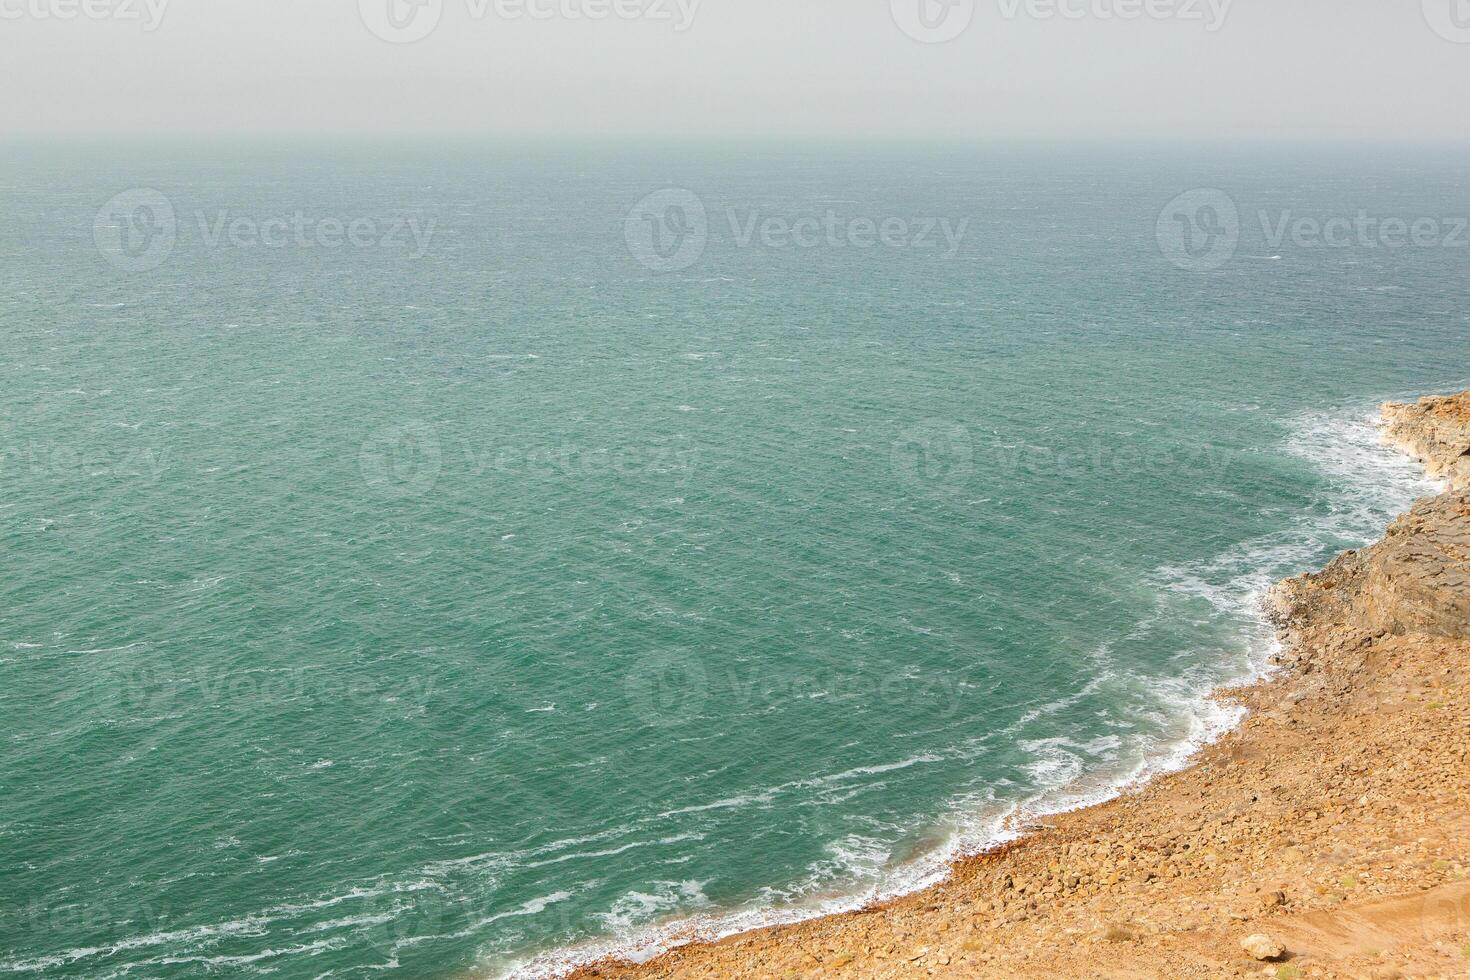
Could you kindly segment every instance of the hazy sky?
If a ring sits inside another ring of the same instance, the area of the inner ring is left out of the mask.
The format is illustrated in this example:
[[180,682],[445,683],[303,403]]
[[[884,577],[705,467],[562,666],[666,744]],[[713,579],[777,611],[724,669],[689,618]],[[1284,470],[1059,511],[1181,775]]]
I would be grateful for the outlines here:
[[0,0],[0,128],[9,133],[580,133],[895,137],[1465,140],[1470,128],[1470,0],[646,0]]

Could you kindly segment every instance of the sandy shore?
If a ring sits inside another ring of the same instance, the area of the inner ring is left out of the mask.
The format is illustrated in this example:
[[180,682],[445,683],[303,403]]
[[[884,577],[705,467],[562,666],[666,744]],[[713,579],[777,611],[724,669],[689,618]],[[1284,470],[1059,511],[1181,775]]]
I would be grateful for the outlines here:
[[1199,755],[1192,767],[1107,804],[1049,819],[1018,844],[962,862],[947,883],[880,907],[678,949],[642,966],[606,963],[579,971],[578,977],[648,978],[981,976],[986,977],[1470,977],[1470,642],[1470,394],[1385,407],[1389,437],[1452,486],[1445,494],[1418,502],[1376,546],[1341,556],[1322,572],[1281,583],[1271,601],[1284,640],[1281,670],[1270,683],[1221,695],[1251,710],[1242,727]]

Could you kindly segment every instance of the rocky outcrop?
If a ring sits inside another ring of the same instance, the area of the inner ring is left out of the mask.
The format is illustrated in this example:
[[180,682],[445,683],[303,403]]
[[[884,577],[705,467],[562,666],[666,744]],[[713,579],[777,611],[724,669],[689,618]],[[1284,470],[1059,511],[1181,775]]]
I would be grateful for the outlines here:
[[1287,657],[1300,656],[1312,630],[1351,623],[1368,635],[1418,633],[1449,637],[1470,637],[1470,455],[1470,398],[1470,394],[1422,399],[1415,404],[1385,404],[1386,438],[1422,460],[1430,472],[1456,489],[1421,500],[1391,525],[1382,541],[1366,549],[1342,553],[1323,570],[1283,582],[1271,594],[1271,614],[1287,640]]
[[1387,440],[1422,462],[1433,478],[1444,480],[1454,489],[1470,487],[1470,392],[1455,395],[1425,397],[1414,403],[1386,403],[1382,410]]
[[1304,634],[1315,628],[1351,623],[1369,635],[1416,633],[1453,637],[1470,637],[1470,492],[1470,488],[1421,500],[1391,525],[1383,540],[1365,550],[1344,552],[1323,570],[1282,582],[1272,593],[1272,617],[1287,635],[1288,647],[1298,646]]

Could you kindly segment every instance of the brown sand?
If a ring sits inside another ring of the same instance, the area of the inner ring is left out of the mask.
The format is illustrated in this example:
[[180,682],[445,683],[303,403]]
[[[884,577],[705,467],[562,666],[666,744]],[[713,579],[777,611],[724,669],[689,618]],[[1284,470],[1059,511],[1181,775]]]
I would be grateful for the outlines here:
[[[1273,596],[1273,612],[1286,642],[1281,671],[1273,682],[1224,695],[1251,709],[1242,727],[1200,755],[1192,767],[1109,803],[1051,819],[1015,845],[962,862],[947,883],[880,907],[678,949],[642,966],[606,963],[580,971],[578,977],[1138,977],[1470,977],[1470,610],[1470,393],[1411,406],[1385,406],[1389,436],[1455,487],[1400,518],[1380,545],[1341,556],[1322,572],[1283,583]],[[1284,956],[1268,963],[1254,958],[1241,943],[1259,933],[1285,948]]]

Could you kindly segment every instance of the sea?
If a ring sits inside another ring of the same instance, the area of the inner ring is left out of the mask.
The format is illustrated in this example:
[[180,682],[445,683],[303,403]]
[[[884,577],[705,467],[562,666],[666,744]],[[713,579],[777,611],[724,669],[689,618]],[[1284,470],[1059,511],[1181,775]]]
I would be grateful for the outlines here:
[[1239,722],[1210,692],[1267,674],[1274,644],[1259,607],[1268,585],[1371,541],[1432,482],[1379,441],[1378,403],[1470,386],[1470,157],[1438,147],[542,141],[336,142],[283,141],[0,144],[0,976],[110,978],[551,977],[602,955],[644,959],[677,943],[854,908],[941,881],[953,859],[1018,837],[1044,816],[1134,790]]

